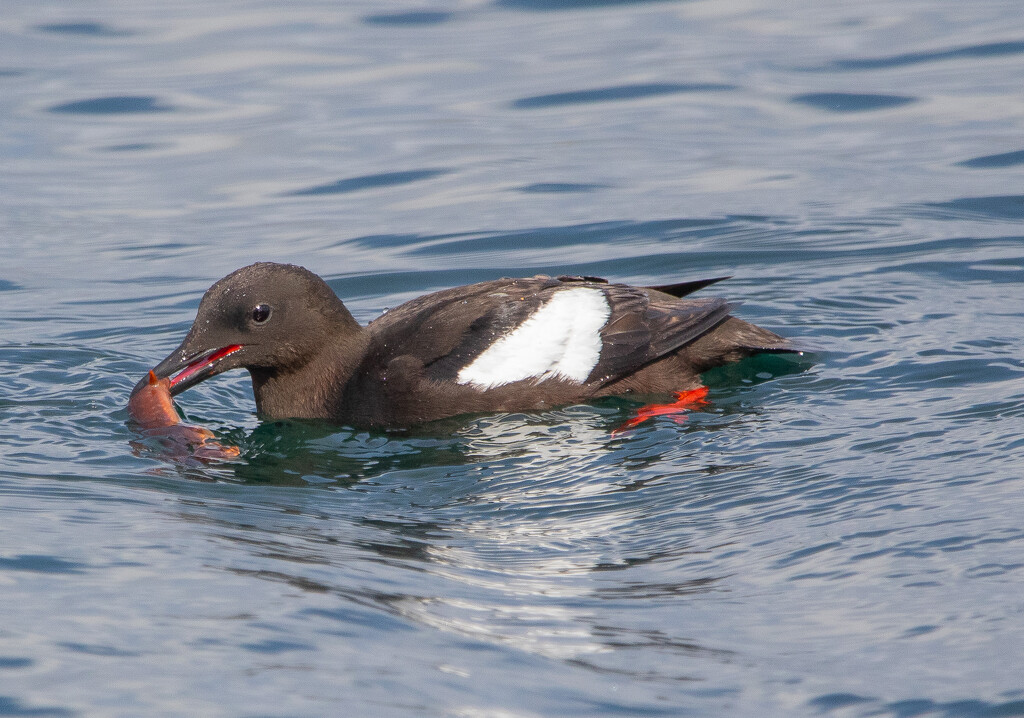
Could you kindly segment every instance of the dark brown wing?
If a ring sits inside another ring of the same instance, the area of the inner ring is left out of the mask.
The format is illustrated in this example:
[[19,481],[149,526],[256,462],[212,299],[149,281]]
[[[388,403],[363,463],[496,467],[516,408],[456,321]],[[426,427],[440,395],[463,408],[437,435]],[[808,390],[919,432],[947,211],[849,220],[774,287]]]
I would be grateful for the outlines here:
[[726,319],[736,304],[717,298],[692,300],[664,300],[652,297],[645,289],[623,285],[610,285],[605,289],[613,312],[602,332],[603,347],[599,361],[590,375],[590,381],[605,385],[637,371],[648,364],[675,351],[702,336]]
[[397,356],[410,356],[427,368],[432,379],[453,379],[460,369],[500,337],[513,330],[550,298],[550,291],[561,286],[561,282],[548,276],[522,279],[501,279],[445,290],[420,297],[389,311],[368,325],[372,338],[369,352],[375,365],[382,366]]
[[721,299],[680,300],[664,294],[688,293],[719,280],[704,280],[652,289],[653,296],[647,289],[609,283],[597,277],[539,277],[524,279],[502,279],[445,290],[415,299],[390,311],[367,326],[373,334],[366,361],[369,366],[384,366],[399,356],[423,366],[429,377],[438,381],[453,381],[458,373],[498,339],[512,331],[548,301],[554,293],[567,285],[586,286],[603,291],[612,312],[601,333],[603,345],[600,357],[586,383],[601,386],[629,374],[697,339],[726,319],[734,305]]

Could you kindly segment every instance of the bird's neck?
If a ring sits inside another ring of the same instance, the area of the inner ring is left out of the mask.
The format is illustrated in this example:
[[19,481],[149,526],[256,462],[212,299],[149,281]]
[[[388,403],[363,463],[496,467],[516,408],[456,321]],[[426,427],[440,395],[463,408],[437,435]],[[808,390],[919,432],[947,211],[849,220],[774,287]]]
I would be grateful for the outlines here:
[[297,368],[285,370],[250,369],[258,416],[265,419],[305,418],[312,419],[334,419],[341,404],[343,390],[365,354],[368,343],[368,333],[354,321],[342,332],[330,338],[325,337],[324,347],[312,360]]

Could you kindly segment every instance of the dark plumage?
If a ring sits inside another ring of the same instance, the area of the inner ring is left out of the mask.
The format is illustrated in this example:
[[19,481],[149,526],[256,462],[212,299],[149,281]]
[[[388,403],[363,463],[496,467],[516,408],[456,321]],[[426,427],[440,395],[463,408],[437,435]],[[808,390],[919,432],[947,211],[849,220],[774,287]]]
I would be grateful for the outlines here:
[[258,414],[265,418],[315,418],[362,426],[401,426],[464,413],[532,410],[625,393],[664,394],[698,387],[700,372],[763,351],[792,351],[784,338],[729,315],[734,305],[722,299],[680,299],[720,278],[648,288],[609,283],[597,277],[500,279],[431,293],[394,308],[362,328],[326,283],[303,267],[261,262],[238,270],[213,285],[204,295],[194,323],[181,345],[153,369],[158,377],[171,377],[172,395],[233,367],[250,370]]

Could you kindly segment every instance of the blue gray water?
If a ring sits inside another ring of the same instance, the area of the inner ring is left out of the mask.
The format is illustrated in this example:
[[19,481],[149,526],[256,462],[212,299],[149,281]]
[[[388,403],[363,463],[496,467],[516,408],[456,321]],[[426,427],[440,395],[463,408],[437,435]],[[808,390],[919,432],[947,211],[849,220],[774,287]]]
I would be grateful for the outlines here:
[[[6,3],[0,29],[0,716],[801,716],[1024,716],[1024,46],[1024,17],[1017,2],[813,2],[529,0],[394,2],[62,2]],[[712,403],[680,424],[667,417],[612,437],[633,406],[618,399],[534,414],[469,417],[407,432],[370,433],[313,423],[259,423],[245,373],[223,375],[180,396],[184,412],[243,450],[237,462],[176,461],[128,427],[124,405],[131,385],[181,340],[206,286],[253,260],[293,261],[324,275],[362,321],[423,292],[498,276],[572,272],[643,284],[733,274],[711,293],[744,301],[739,315],[793,337],[816,352],[805,364],[763,359],[708,376]]]

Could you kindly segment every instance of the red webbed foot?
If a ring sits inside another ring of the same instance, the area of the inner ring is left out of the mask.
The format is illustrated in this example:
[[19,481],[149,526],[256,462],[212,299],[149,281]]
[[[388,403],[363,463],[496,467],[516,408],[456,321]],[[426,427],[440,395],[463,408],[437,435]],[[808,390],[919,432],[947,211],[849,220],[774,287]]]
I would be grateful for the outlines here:
[[685,412],[695,408],[709,404],[706,398],[709,391],[707,387],[702,386],[694,389],[676,393],[676,401],[669,404],[653,404],[642,407],[636,410],[635,415],[613,431],[613,435],[632,429],[651,418],[657,416],[671,415],[675,422],[681,424],[686,420]]

